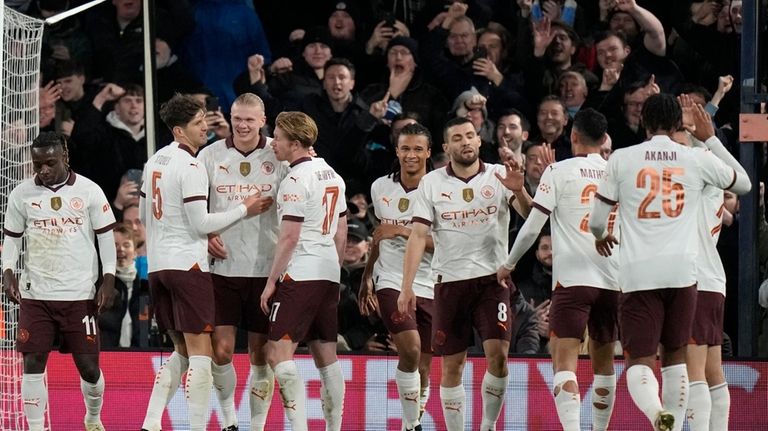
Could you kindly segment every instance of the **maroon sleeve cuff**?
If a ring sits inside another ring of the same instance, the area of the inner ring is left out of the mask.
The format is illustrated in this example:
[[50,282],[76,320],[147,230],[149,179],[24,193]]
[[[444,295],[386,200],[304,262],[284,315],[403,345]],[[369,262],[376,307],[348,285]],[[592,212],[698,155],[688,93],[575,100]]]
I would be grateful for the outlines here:
[[339,212],[339,216],[340,218],[346,216],[348,214],[348,210],[346,210],[344,211],[340,213]]
[[140,197],[145,198],[146,198],[146,194],[142,191],[139,191],[139,193]]
[[193,196],[189,197],[183,198],[183,203],[187,203],[197,201],[206,201],[208,197],[204,196]]
[[21,233],[17,233],[9,230],[5,228],[3,228],[3,231],[4,235],[15,238],[20,238],[23,236],[23,232]]
[[114,229],[118,224],[117,222],[111,224],[106,226],[99,229],[95,229],[94,231],[98,236],[98,234],[102,234],[110,231]]
[[283,221],[304,222],[304,217],[288,215],[284,215],[282,218]]
[[596,193],[595,196],[596,198],[605,203],[612,206],[617,204],[618,202],[607,198],[603,196],[598,193]]
[[426,219],[418,217],[413,217],[412,219],[412,223],[418,223],[423,224],[427,226],[431,226],[432,224],[432,222]]
[[551,214],[551,210],[550,210],[535,202],[533,202],[532,205],[532,207],[537,209],[543,213],[547,216],[548,216]]
[[737,178],[737,174],[734,168],[733,173],[733,178],[731,183],[730,184],[725,190],[729,190],[735,185]]

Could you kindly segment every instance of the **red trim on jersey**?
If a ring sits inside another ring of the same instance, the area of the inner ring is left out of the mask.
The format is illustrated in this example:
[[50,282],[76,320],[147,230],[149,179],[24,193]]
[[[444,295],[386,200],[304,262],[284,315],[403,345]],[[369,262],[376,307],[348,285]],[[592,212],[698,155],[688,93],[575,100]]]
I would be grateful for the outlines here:
[[596,193],[595,196],[597,198],[603,202],[608,204],[612,206],[617,204],[618,202],[607,198],[603,196],[598,193]]
[[196,155],[193,149],[187,145],[185,144],[179,143],[178,146],[178,148],[189,153],[192,157],[195,157]]
[[548,216],[551,214],[551,210],[550,210],[535,202],[532,202],[531,206],[539,210],[547,216]]
[[729,190],[735,185],[737,178],[737,174],[734,168],[733,173],[733,178],[731,183],[730,184],[725,190]]
[[183,203],[187,203],[197,201],[206,201],[208,197],[200,195],[198,196],[194,196],[183,198]]
[[266,137],[260,134],[260,138],[256,147],[250,151],[244,152],[237,148],[234,143],[233,136],[226,138],[225,141],[226,148],[230,149],[234,149],[239,152],[242,156],[247,157],[251,154],[257,150],[265,148],[266,144]]
[[283,221],[304,222],[304,217],[288,215],[284,215],[282,218]]
[[20,238],[23,236],[23,232],[21,233],[17,233],[9,230],[5,228],[3,228],[3,231],[4,235],[15,238]]
[[110,231],[114,229],[118,224],[117,222],[111,224],[106,226],[99,229],[94,229],[94,231],[98,236],[98,234],[102,234]]
[[411,221],[413,222],[411,223],[419,223],[423,224],[427,226],[431,226],[432,224],[432,222],[426,219],[418,217],[413,217]]
[[448,163],[446,167],[446,171],[449,176],[452,176],[466,183],[468,183],[475,177],[481,173],[485,172],[485,163],[481,160],[478,159],[479,163],[479,168],[478,172],[474,174],[467,178],[463,178],[456,175],[452,168],[451,162]]
[[306,157],[302,157],[295,160],[288,166],[291,168],[301,163],[311,161],[312,159],[311,157],[307,156]]

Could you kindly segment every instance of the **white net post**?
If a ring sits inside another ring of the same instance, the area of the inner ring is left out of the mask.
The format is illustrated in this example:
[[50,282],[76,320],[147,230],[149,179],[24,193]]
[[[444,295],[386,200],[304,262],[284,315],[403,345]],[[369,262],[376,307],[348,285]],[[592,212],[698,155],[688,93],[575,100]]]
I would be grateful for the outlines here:
[[[8,194],[20,181],[31,176],[30,146],[39,129],[39,93],[41,45],[44,23],[3,6],[0,10],[0,34],[2,38],[2,85],[0,89],[0,175],[0,224],[4,225]],[[3,292],[0,307],[0,430],[22,430],[27,428],[23,415],[23,401],[21,395],[21,383],[23,368],[21,355],[14,351],[18,319],[18,306],[10,302]]]

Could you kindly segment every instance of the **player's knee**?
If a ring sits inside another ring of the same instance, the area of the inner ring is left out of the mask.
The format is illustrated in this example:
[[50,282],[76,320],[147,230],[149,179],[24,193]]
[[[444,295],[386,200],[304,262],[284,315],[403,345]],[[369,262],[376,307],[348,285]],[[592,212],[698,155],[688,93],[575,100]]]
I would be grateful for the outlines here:
[[399,357],[399,362],[401,366],[407,368],[408,371],[414,371],[418,368],[419,364],[420,353],[420,346],[412,345],[404,346],[402,348],[398,347]]
[[28,374],[40,374],[45,372],[47,355],[46,353],[25,353],[23,358],[24,368],[24,372]]
[[231,362],[232,361],[234,346],[232,346],[227,343],[219,343],[213,348],[214,360],[217,365],[223,365]]
[[97,364],[95,363],[80,363],[77,367],[81,378],[87,382],[92,383],[97,382],[100,376],[101,372]]
[[489,372],[494,375],[499,376],[506,375],[507,365],[507,356],[502,353],[496,353],[487,356],[487,364]]

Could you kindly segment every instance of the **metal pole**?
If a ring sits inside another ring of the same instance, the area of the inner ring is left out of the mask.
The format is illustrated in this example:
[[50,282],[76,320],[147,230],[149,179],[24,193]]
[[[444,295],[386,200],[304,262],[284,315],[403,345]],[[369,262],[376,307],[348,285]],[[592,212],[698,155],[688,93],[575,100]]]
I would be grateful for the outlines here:
[[[739,149],[739,158],[752,182],[752,191],[747,195],[741,197],[740,204],[739,238],[738,321],[738,338],[737,355],[741,357],[756,357],[758,306],[757,294],[759,265],[756,246],[758,233],[757,228],[758,172],[762,154],[758,150],[760,144],[753,142],[741,142]],[[759,67],[757,57],[759,50],[760,0],[744,0],[742,5],[741,64],[741,113],[755,113],[758,105],[754,96],[760,93]]]
[[154,12],[154,0],[143,0],[144,70],[144,79],[145,95],[144,99],[145,109],[145,135],[148,157],[151,157],[155,152],[156,147],[155,138],[155,111],[154,107],[155,91],[154,79],[155,65],[154,28],[153,22]]

